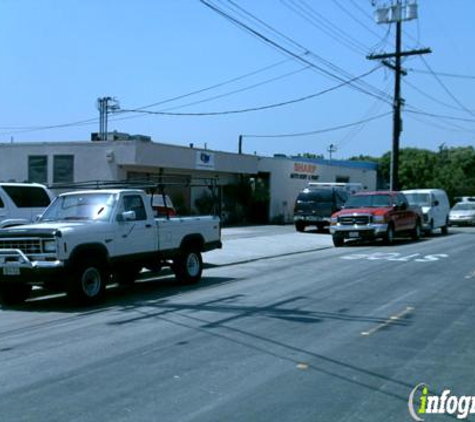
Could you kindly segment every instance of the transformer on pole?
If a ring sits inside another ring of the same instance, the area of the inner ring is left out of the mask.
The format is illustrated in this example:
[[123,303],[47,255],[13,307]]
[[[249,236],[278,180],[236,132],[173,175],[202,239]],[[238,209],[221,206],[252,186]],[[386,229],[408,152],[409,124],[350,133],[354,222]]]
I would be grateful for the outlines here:
[[[399,141],[402,130],[401,108],[404,101],[401,97],[401,75],[406,74],[401,66],[401,58],[406,56],[426,54],[432,52],[429,48],[417,50],[406,51],[402,51],[402,22],[417,19],[418,15],[418,10],[416,0],[394,0],[391,4],[377,8],[375,14],[377,24],[396,24],[396,32],[395,53],[390,53],[376,54],[367,56],[368,59],[373,60],[377,59],[383,60],[383,64],[395,71],[395,82],[393,108],[393,135],[391,159],[390,174],[390,190],[399,190],[399,185],[398,173],[399,167]],[[383,59],[394,58],[394,64]]]

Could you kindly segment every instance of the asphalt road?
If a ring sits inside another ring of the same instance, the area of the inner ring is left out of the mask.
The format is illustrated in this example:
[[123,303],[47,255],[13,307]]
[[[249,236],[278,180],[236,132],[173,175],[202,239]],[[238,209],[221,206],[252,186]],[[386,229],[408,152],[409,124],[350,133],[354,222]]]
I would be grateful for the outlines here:
[[[225,248],[242,250],[243,257],[230,261],[228,256],[214,254],[199,286],[177,287],[171,276],[142,280],[130,289],[109,288],[107,302],[95,308],[80,309],[69,306],[64,296],[38,296],[20,307],[0,310],[0,421],[310,421],[411,421],[407,404],[412,389],[420,383],[427,384],[432,395],[450,389],[452,395],[475,395],[475,340],[473,325],[475,318],[475,229],[455,229],[447,236],[436,235],[418,242],[399,240],[391,247],[367,243],[334,248],[328,235],[313,233],[295,233],[291,227],[229,229],[224,232]],[[425,415],[425,420],[456,420],[455,416]],[[258,248],[258,255],[248,260],[249,250]],[[263,257],[262,249],[271,251]]]

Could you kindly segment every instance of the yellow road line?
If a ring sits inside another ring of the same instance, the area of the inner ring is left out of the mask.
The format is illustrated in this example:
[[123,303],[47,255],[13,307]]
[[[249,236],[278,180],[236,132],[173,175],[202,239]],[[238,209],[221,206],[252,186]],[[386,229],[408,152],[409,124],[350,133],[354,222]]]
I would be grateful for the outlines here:
[[362,336],[369,336],[382,329],[394,323],[413,311],[414,311],[415,307],[406,307],[406,309],[395,315],[391,316],[385,321],[377,326],[367,331],[360,332]]

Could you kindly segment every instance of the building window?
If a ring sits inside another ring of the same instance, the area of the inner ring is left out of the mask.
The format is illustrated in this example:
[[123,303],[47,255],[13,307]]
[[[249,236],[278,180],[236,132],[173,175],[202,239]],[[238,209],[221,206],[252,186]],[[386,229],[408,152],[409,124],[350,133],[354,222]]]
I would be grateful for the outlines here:
[[74,180],[74,155],[55,155],[53,165],[53,183],[72,183]]
[[346,176],[336,176],[336,178],[335,182],[338,183],[349,183],[350,181],[350,177]]
[[47,184],[47,159],[48,157],[44,155],[39,156],[28,156],[28,181],[32,182]]

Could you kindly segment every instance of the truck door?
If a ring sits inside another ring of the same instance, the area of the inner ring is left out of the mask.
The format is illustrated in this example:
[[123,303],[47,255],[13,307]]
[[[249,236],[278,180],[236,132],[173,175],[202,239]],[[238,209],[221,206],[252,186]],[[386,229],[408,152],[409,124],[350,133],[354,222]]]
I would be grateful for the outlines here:
[[398,211],[397,212],[399,216],[398,220],[399,224],[401,230],[409,230],[414,228],[413,210],[411,210],[408,202],[404,195],[398,194],[396,198],[396,203],[398,207]]
[[158,250],[158,241],[157,230],[153,219],[148,216],[141,194],[131,194],[126,194],[122,197],[118,206],[118,215],[128,211],[133,211],[135,215],[135,219],[130,220],[118,221],[114,244],[114,256],[152,253]]

